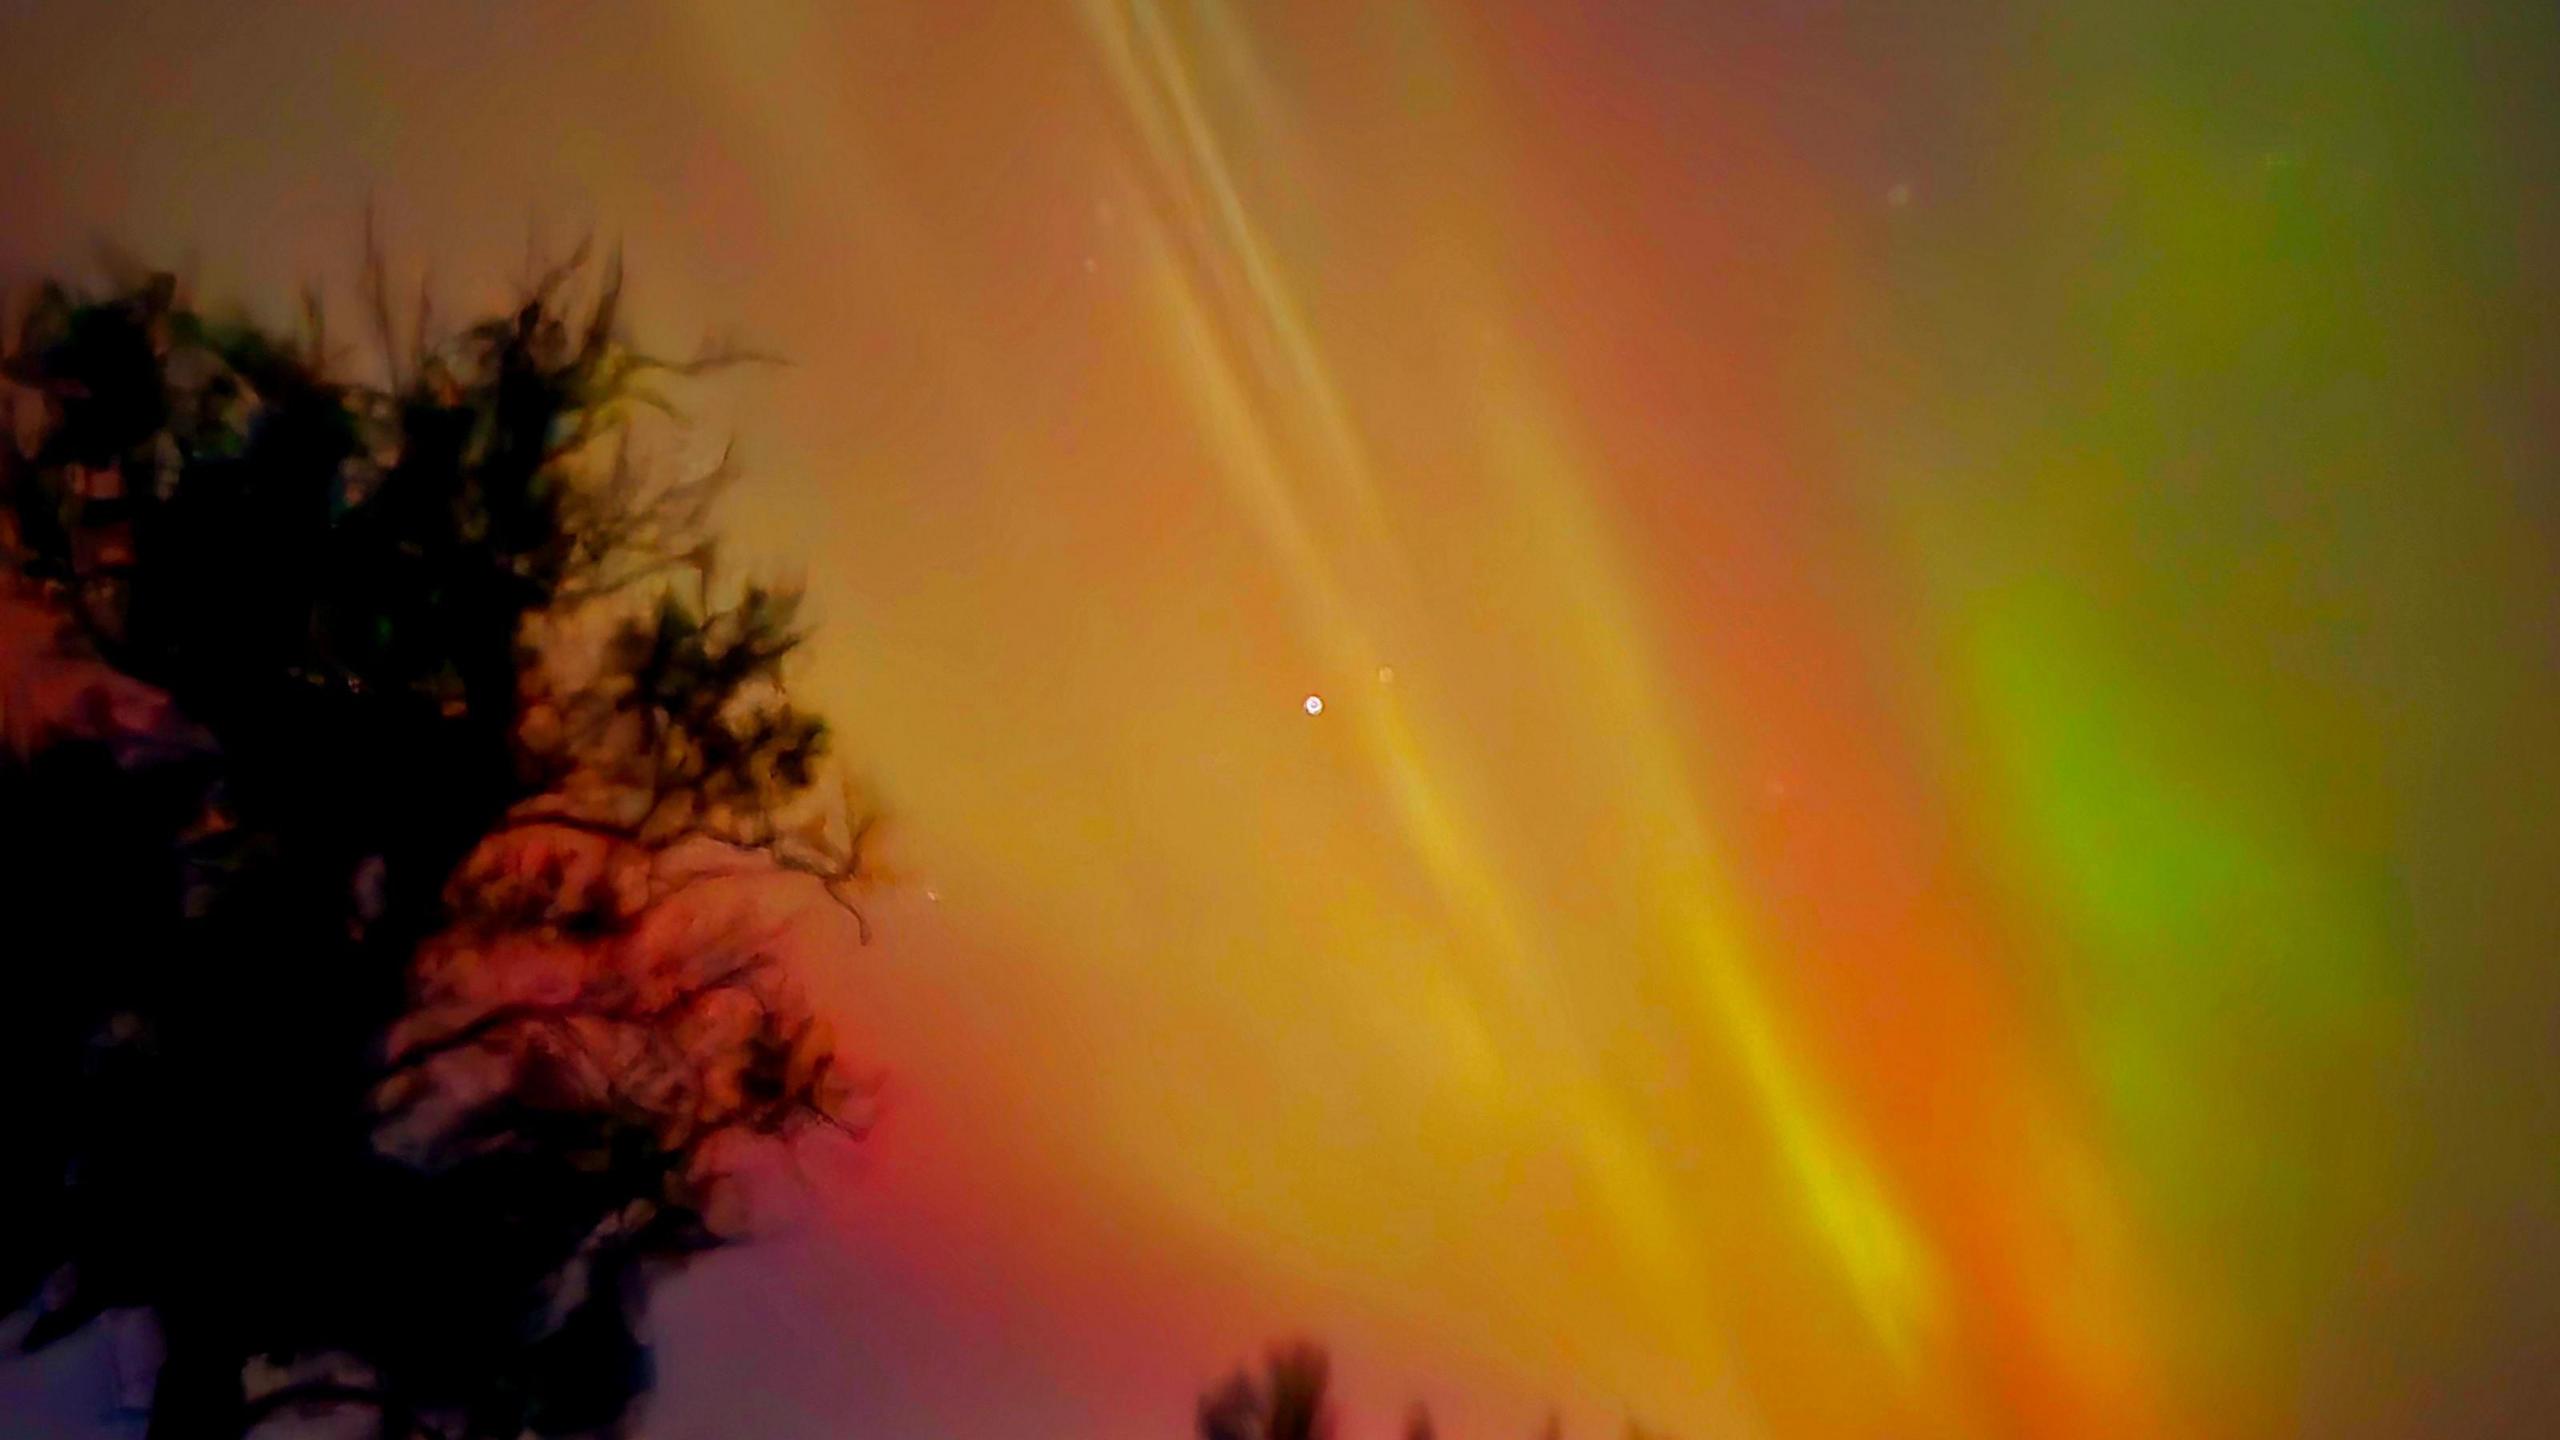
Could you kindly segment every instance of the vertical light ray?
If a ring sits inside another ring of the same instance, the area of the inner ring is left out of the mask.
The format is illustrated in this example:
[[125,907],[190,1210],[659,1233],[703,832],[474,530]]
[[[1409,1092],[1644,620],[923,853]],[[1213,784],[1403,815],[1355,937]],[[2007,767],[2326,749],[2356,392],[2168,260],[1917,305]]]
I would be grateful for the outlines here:
[[1877,1337],[1907,1374],[1917,1364],[1935,1303],[1932,1260],[1817,1080],[1798,1057],[1781,1021],[1753,977],[1747,932],[1698,817],[1701,806],[1646,672],[1647,642],[1616,577],[1620,571],[1583,496],[1589,479],[1563,451],[1563,439],[1520,398],[1533,392],[1523,383],[1487,386],[1505,402],[1484,414],[1489,452],[1559,551],[1579,607],[1597,706],[1620,719],[1630,737],[1619,758],[1627,774],[1621,793],[1646,810],[1643,832],[1660,838],[1644,865],[1645,888],[1709,1031],[1730,1046],[1812,1216]]
[[[1227,315],[1247,325],[1248,342],[1278,350],[1277,380],[1289,388],[1288,406],[1301,432],[1312,435],[1318,453],[1306,473],[1337,488],[1351,502],[1372,560],[1393,565],[1396,555],[1369,462],[1348,417],[1341,393],[1310,337],[1300,311],[1246,206],[1196,92],[1191,69],[1155,0],[1082,0],[1087,28],[1141,136],[1156,179],[1168,186],[1182,212],[1171,234],[1191,255],[1212,290],[1229,260],[1240,269],[1244,294]],[[1222,3],[1200,5],[1199,21],[1230,55],[1250,57],[1249,39]]]
[[[1586,483],[1552,435],[1518,418],[1522,379],[1516,372],[1487,387],[1513,410],[1486,414],[1486,451],[1565,555],[1590,653],[1602,659],[1607,689],[1589,699],[1604,712],[1633,719],[1633,793],[1654,798],[1645,831],[1671,836],[1664,853],[1641,862],[1671,946],[1709,1029],[1732,1047],[1754,1100],[1875,1335],[1906,1371],[1915,1363],[1932,1287],[1921,1247],[1787,1039],[1748,971],[1738,923],[1722,900],[1688,786],[1640,673],[1642,642],[1625,620],[1611,558],[1569,492]],[[1299,584],[1315,637],[1348,669],[1375,655],[1360,614],[1292,489],[1292,475],[1319,477],[1353,497],[1372,551],[1388,550],[1375,484],[1330,375],[1239,195],[1160,13],[1141,3],[1088,6],[1087,17],[1164,184],[1182,197],[1203,193],[1215,243],[1236,256],[1246,278],[1242,317],[1220,306],[1220,289],[1194,269],[1165,264],[1157,291],[1169,348],[1240,498]],[[1557,959],[1533,946],[1497,868],[1455,809],[1393,695],[1362,705],[1359,720],[1372,761],[1404,818],[1408,844],[1433,876],[1449,909],[1504,976],[1525,1013],[1552,1013]],[[1579,1102],[1570,1122],[1593,1177],[1617,1214],[1622,1240],[1643,1264],[1693,1287],[1704,1283],[1690,1229],[1635,1119],[1614,1100],[1572,1031],[1549,1031]],[[1250,394],[1263,393],[1323,442],[1294,466],[1254,415]],[[1277,341],[1277,372],[1244,377],[1251,346],[1218,339],[1237,324]],[[1231,25],[1215,6],[1205,23]]]

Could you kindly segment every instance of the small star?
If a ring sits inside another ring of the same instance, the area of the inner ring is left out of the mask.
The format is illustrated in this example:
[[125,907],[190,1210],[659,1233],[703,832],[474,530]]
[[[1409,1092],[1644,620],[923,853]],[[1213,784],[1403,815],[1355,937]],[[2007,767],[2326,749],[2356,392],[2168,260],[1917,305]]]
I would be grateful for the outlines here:
[[1324,708],[1324,702],[1320,695],[1308,694],[1303,701],[1303,710],[1310,716],[1316,716],[1321,714]]
[[1889,204],[1896,208],[1905,208],[1911,203],[1914,196],[1913,186],[1908,182],[1897,182],[1887,191],[1886,198]]
[[1395,680],[1395,672],[1393,666],[1380,666],[1377,671],[1377,681],[1383,685],[1392,685]]

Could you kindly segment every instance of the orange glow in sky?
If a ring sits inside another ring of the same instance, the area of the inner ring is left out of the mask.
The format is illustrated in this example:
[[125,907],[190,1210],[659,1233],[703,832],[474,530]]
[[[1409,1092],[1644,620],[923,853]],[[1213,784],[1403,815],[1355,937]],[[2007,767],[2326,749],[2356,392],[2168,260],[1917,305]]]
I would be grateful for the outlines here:
[[789,360],[703,391],[704,433],[735,431],[749,473],[731,515],[745,549],[806,582],[822,625],[806,680],[892,816],[873,946],[816,961],[851,1042],[890,1073],[885,1122],[858,1153],[812,1155],[806,1209],[769,1248],[720,1259],[666,1308],[669,1434],[1121,1437],[1184,1434],[1196,1389],[1281,1334],[1329,1343],[1357,1440],[1427,1399],[1448,1435],[1617,1434],[1629,1416],[1686,1438],[2470,1433],[2522,1394],[2560,1289],[2549,1059],[2554,659],[2549,380],[2516,380],[2554,305],[2524,267],[2555,221],[2527,180],[2555,148],[2481,146],[2555,45],[2546,27],[2496,43],[2356,3],[2251,26],[2124,5],[1910,7],[952,1],[927,5],[131,9],[111,47],[79,7],[0,22],[0,119],[68,117],[9,137],[16,269],[75,264],[93,233],[194,265],[200,292],[276,297],[350,272],[368,194],[402,262],[473,301],[519,270],[526,229],[620,237],[643,340],[733,334]]

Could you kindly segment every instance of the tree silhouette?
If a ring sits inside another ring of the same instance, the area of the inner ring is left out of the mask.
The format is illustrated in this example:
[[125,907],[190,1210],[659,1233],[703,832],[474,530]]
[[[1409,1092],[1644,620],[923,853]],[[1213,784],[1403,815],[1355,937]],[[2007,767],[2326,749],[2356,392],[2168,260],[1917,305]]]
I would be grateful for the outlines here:
[[1242,1368],[1201,1398],[1196,1415],[1200,1440],[1331,1440],[1336,1433],[1336,1420],[1328,1394],[1330,1360],[1322,1347],[1303,1341],[1276,1345],[1267,1356],[1263,1377],[1259,1380]]
[[[1203,1395],[1197,1404],[1196,1427],[1200,1440],[1331,1440],[1338,1424],[1327,1393],[1331,1366],[1325,1349],[1308,1341],[1292,1341],[1274,1347],[1267,1355],[1265,1373],[1261,1380],[1242,1367]],[[1404,1440],[1436,1440],[1437,1428],[1427,1406],[1418,1402],[1407,1410],[1402,1431]],[[1560,1414],[1550,1412],[1537,1433],[1541,1440],[1561,1440],[1564,1431]],[[1625,1433],[1628,1440],[1669,1440],[1630,1420]]]
[[781,669],[801,638],[790,593],[724,583],[706,522],[728,464],[667,476],[634,418],[670,407],[654,386],[740,356],[665,363],[628,347],[616,323],[620,269],[573,259],[535,278],[509,311],[439,336],[422,299],[411,337],[397,340],[379,252],[369,249],[364,288],[384,378],[342,378],[313,303],[297,336],[197,312],[167,276],[131,275],[94,298],[51,285],[32,298],[5,356],[11,435],[0,447],[0,670],[0,882],[11,992],[0,1008],[0,1083],[11,1137],[0,1149],[0,1305],[43,1297],[27,1345],[52,1343],[111,1308],[146,1308],[165,1346],[148,1429],[155,1440],[234,1440],[273,1416],[314,1406],[366,1407],[390,1439],[615,1433],[650,1379],[637,1324],[650,1278],[734,1233],[737,1154],[819,1123],[858,1127],[863,1096],[774,955],[779,934],[820,895],[850,906],[863,828],[852,794],[823,784],[827,727],[790,700]]

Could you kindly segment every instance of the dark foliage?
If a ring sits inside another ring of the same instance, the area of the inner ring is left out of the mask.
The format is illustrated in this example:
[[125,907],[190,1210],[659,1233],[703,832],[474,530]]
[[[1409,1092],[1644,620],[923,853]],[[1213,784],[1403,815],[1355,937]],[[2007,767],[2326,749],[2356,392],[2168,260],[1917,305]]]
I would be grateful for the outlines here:
[[704,523],[725,468],[662,482],[634,458],[633,407],[663,403],[646,386],[696,367],[650,361],[618,338],[618,273],[572,263],[531,284],[519,307],[450,335],[395,344],[378,257],[366,273],[387,379],[362,384],[334,373],[314,305],[299,337],[198,314],[167,277],[139,277],[99,299],[46,288],[5,355],[14,436],[0,446],[0,523],[10,615],[57,632],[19,654],[0,755],[0,898],[10,999],[1,1004],[0,1305],[46,1296],[28,1344],[50,1343],[113,1307],[146,1307],[167,1348],[149,1429],[160,1440],[231,1440],[287,1409],[366,1406],[394,1438],[613,1432],[649,1382],[637,1319],[650,1276],[723,1238],[736,1147],[849,1117],[860,1097],[770,952],[782,911],[762,875],[849,902],[861,832],[849,798],[821,788],[827,729],[786,695],[780,668],[800,639],[789,594],[720,584]]
[[1199,1401],[1196,1426],[1201,1440],[1332,1440],[1338,1425],[1328,1393],[1330,1362],[1324,1349],[1310,1342],[1292,1342],[1272,1348],[1260,1378],[1240,1369]]
[[[1328,1393],[1331,1368],[1326,1349],[1309,1341],[1293,1341],[1274,1346],[1267,1355],[1261,1377],[1242,1367],[1200,1397],[1195,1411],[1198,1440],[1331,1440],[1337,1433],[1337,1417]],[[1405,1440],[1436,1440],[1437,1428],[1426,1405],[1416,1403],[1407,1411],[1402,1432]],[[1539,1432],[1540,1440],[1562,1440],[1561,1418],[1550,1414]],[[1627,1440],[1666,1440],[1631,1421],[1626,1430]]]

